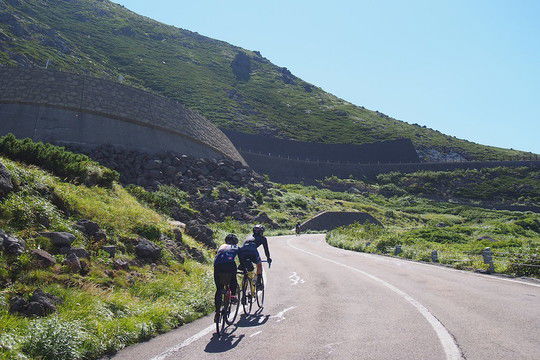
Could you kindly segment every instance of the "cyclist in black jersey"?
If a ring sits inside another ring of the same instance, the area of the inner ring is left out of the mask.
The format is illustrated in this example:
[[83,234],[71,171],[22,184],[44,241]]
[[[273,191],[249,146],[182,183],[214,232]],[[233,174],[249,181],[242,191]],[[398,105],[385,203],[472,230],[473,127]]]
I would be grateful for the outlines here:
[[264,235],[264,227],[261,225],[256,225],[253,229],[253,235],[247,238],[240,249],[238,254],[240,262],[240,266],[242,270],[251,271],[253,270],[253,264],[257,265],[257,276],[256,285],[258,290],[262,290],[263,286],[262,277],[262,263],[257,249],[261,244],[263,246],[269,266],[272,262],[270,255],[267,238]]
[[238,287],[236,274],[237,272],[237,266],[235,260],[238,253],[238,240],[237,236],[233,234],[228,234],[225,239],[225,244],[221,245],[214,260],[214,279],[216,287],[215,299],[216,317],[220,317],[218,313],[221,306],[222,297],[221,295],[224,288],[227,284],[229,285],[232,293],[231,300],[233,303],[238,301],[235,294]]

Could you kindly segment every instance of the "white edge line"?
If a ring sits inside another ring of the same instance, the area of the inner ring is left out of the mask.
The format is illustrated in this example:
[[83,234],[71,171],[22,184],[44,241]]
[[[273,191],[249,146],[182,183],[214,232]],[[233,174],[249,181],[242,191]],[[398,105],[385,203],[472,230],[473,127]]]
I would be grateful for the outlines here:
[[151,360],[163,360],[174,353],[196,341],[209,333],[214,329],[215,329],[215,325],[211,325],[206,328],[200,331],[200,332],[185,340],[181,343],[175,346],[170,348],[164,352],[155,357],[151,358]]
[[437,318],[429,312],[429,310],[416,300],[406,293],[389,283],[375,276],[361,270],[324,257],[299,248],[290,244],[289,239],[287,239],[287,245],[297,250],[322,259],[335,264],[357,272],[377,282],[391,290],[403,298],[416,308],[432,327],[436,333],[446,355],[446,360],[459,360],[463,359],[461,352],[453,337]]

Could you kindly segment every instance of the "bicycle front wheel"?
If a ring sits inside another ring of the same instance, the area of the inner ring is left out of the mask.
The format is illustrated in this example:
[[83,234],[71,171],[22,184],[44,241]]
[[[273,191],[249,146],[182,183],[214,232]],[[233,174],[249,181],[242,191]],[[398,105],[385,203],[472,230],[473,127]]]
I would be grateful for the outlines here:
[[241,301],[243,306],[244,313],[249,315],[251,313],[252,307],[254,300],[253,298],[251,280],[246,276],[245,276],[242,285],[242,297]]
[[262,278],[261,280],[262,286],[263,284],[262,290],[256,290],[256,301],[259,308],[263,308],[265,293],[264,281]]

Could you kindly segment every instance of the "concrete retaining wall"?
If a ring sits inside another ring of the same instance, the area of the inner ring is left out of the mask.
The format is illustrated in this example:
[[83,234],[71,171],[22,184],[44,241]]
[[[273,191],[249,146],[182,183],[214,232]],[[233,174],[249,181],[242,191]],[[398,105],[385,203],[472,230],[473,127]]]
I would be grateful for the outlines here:
[[341,226],[346,226],[355,223],[369,223],[381,225],[379,221],[369,214],[362,212],[324,212],[319,214],[313,218],[301,224],[301,231],[313,230],[316,231],[326,231],[334,229]]
[[170,150],[200,157],[218,158],[223,156],[245,163],[243,159],[229,139],[218,129],[206,119],[173,100],[110,81],[86,76],[38,69],[12,68],[0,68],[0,134],[13,133],[17,136],[58,143],[85,145],[111,144],[122,147],[140,149],[153,152]]
[[306,160],[331,161],[345,163],[394,163],[405,162],[412,163],[420,161],[413,144],[410,139],[399,139],[359,145],[351,144],[332,144],[305,142],[281,139],[265,135],[257,135],[241,133],[229,130],[223,130],[236,147],[241,151],[266,154],[273,156]]
[[434,163],[414,163],[392,164],[343,164],[328,162],[305,161],[282,158],[241,151],[241,154],[254,170],[261,174],[267,174],[274,181],[284,183],[297,183],[301,181],[307,184],[312,184],[316,183],[316,179],[322,179],[326,177],[334,175],[341,178],[346,178],[351,175],[356,178],[361,178],[365,177],[370,178],[382,173],[394,172],[412,172],[424,170],[435,171],[444,171],[458,169],[476,169],[503,166],[511,167],[530,166],[540,168],[540,160],[524,161],[500,161],[478,162],[456,162]]

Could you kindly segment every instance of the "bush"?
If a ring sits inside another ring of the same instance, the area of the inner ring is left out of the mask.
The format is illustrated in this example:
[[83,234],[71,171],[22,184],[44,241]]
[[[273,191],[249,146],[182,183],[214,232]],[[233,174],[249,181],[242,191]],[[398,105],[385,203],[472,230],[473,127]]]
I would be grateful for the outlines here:
[[76,359],[81,357],[81,344],[86,336],[81,325],[77,322],[72,322],[61,320],[57,317],[52,317],[42,320],[35,320],[31,325],[28,331],[28,335],[22,345],[22,351],[33,358],[47,360],[69,360]]
[[12,159],[39,166],[50,171],[56,175],[67,179],[74,182],[84,184],[90,186],[97,185],[106,187],[110,187],[114,181],[119,181],[119,175],[117,172],[102,166],[98,163],[91,160],[88,156],[71,152],[62,147],[40,142],[35,142],[29,138],[23,139],[17,139],[13,134],[9,134],[0,138],[0,153]]
[[386,185],[381,186],[379,191],[382,196],[388,197],[397,196],[401,196],[406,194],[406,191],[400,188],[394,184],[384,184]]

